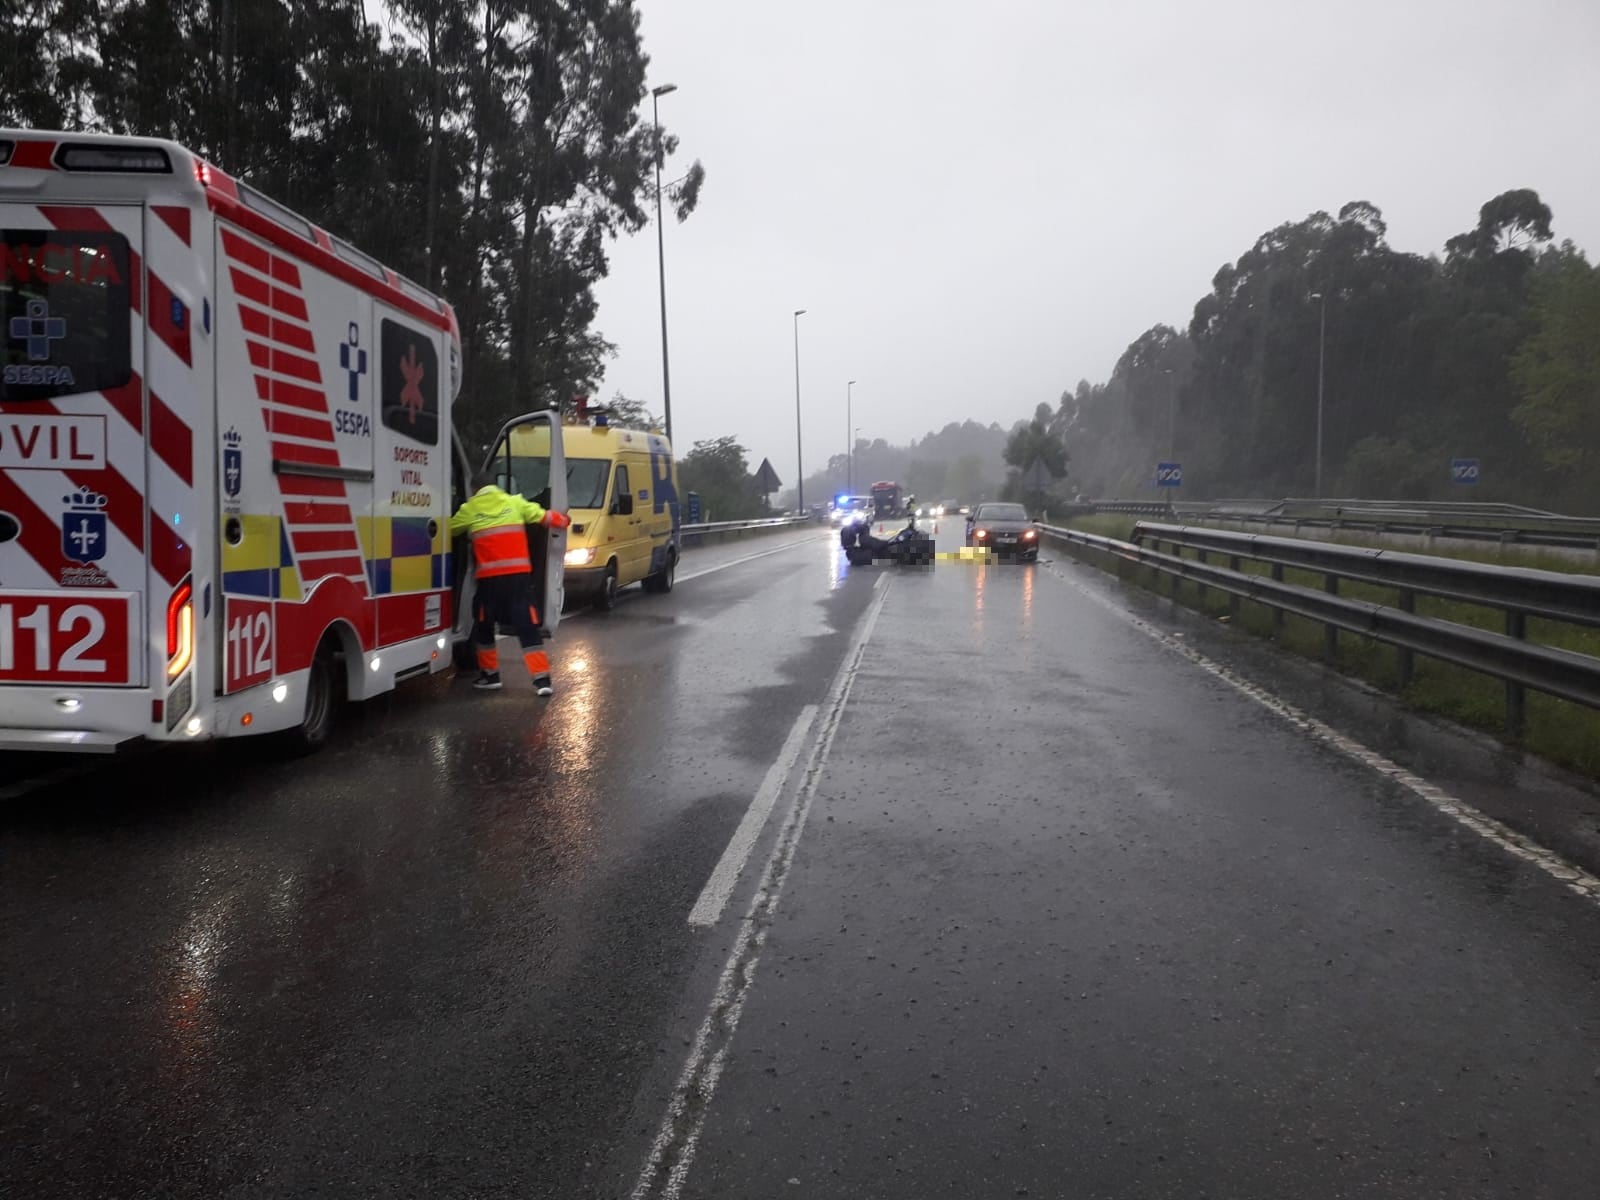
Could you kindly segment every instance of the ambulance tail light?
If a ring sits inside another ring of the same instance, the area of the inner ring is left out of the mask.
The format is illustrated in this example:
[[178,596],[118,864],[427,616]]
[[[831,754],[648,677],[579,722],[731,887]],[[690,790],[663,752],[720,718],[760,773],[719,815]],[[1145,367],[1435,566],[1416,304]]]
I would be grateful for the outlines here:
[[193,593],[190,581],[186,579],[174,591],[167,605],[166,629],[167,676],[169,681],[177,678],[192,663],[194,647],[194,626]]
[[167,152],[159,147],[136,147],[65,143],[56,152],[55,163],[62,170],[72,172],[118,173],[149,173],[172,174],[172,165]]

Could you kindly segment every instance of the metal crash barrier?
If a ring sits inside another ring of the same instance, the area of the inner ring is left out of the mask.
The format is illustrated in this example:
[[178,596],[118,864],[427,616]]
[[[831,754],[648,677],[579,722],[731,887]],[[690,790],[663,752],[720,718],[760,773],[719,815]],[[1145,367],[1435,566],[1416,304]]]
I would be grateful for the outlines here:
[[686,548],[711,544],[816,524],[810,517],[781,517],[736,521],[684,524],[680,526],[679,533],[682,545]]
[[[1507,730],[1519,736],[1525,721],[1525,688],[1600,709],[1600,658],[1526,641],[1528,617],[1600,628],[1600,577],[1477,563],[1431,556],[1189,526],[1140,521],[1130,542],[1052,525],[1038,526],[1046,537],[1152,569],[1172,579],[1174,595],[1183,580],[1229,594],[1235,614],[1240,600],[1254,601],[1273,611],[1276,630],[1287,612],[1323,624],[1325,657],[1333,658],[1341,630],[1399,648],[1400,687],[1411,681],[1416,653],[1505,681]],[[1504,634],[1414,612],[1417,595],[1471,604],[1503,613]],[[1395,606],[1338,595],[1341,581],[1395,589]],[[1321,590],[1284,581],[1286,567],[1322,575]],[[1267,565],[1265,576],[1240,570],[1244,561]],[[1226,566],[1208,560],[1212,554],[1226,556]]]

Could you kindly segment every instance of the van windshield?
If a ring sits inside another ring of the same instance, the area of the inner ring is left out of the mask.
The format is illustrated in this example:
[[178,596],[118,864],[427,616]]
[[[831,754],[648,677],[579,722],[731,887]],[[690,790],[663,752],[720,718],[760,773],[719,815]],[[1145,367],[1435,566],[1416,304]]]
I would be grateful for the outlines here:
[[606,459],[568,459],[566,463],[567,471],[569,507],[576,509],[596,509],[604,507],[610,464]]
[[[594,509],[604,507],[610,461],[602,459],[567,459],[566,467],[569,508]],[[549,497],[543,495],[549,486],[549,458],[545,456],[528,456],[514,455],[510,457],[511,475],[509,479],[505,476],[504,459],[497,463],[496,481],[504,488],[540,503],[545,503]]]

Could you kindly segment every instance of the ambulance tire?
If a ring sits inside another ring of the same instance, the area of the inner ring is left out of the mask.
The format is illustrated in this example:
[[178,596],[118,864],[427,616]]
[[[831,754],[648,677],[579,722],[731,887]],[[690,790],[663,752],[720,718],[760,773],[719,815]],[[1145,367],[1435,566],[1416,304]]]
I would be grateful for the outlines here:
[[657,594],[666,594],[672,591],[675,581],[675,571],[677,563],[677,556],[675,551],[669,550],[666,566],[663,570],[653,575],[647,576],[643,581],[643,587],[646,592]]
[[608,612],[615,608],[618,591],[618,576],[616,563],[613,561],[608,564],[600,585],[595,594],[593,606],[597,611]]
[[329,635],[320,646],[308,671],[305,716],[301,724],[280,735],[282,748],[287,756],[305,756],[320,750],[327,741],[334,727],[339,698],[338,678],[339,666],[335,651],[335,639]]

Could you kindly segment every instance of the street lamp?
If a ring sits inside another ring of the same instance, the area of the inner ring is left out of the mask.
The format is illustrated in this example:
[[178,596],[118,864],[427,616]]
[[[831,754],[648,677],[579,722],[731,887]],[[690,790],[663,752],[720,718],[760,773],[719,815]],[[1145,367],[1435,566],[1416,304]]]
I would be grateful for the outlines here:
[[798,341],[798,317],[805,314],[807,310],[795,310],[793,314],[796,398],[797,462],[797,508],[804,510],[803,489],[803,452],[801,442],[801,398]]
[[853,453],[854,439],[850,435],[850,431],[853,427],[853,417],[852,412],[854,379],[847,382],[847,490],[848,494],[854,494],[853,479]]
[[1315,477],[1314,499],[1322,499],[1323,454],[1325,338],[1326,328],[1326,299],[1323,293],[1311,293],[1310,299],[1320,301],[1319,355],[1316,442]]
[[659,122],[659,98],[676,90],[676,85],[667,84],[651,89],[655,143],[656,209],[658,233],[658,263],[662,348],[664,421],[668,443],[672,441],[672,422],[670,400],[670,380],[664,271],[664,230],[662,222],[662,193],[661,174],[663,151]]

